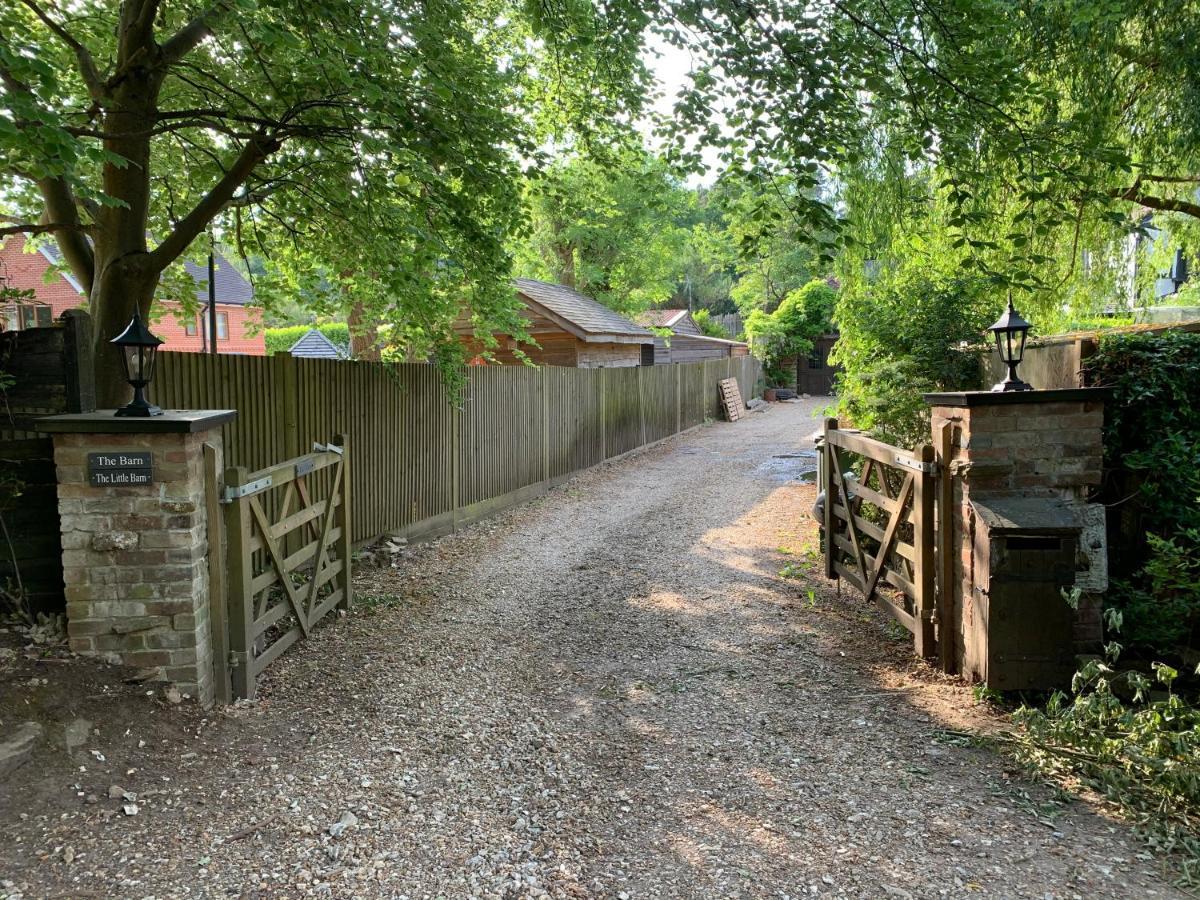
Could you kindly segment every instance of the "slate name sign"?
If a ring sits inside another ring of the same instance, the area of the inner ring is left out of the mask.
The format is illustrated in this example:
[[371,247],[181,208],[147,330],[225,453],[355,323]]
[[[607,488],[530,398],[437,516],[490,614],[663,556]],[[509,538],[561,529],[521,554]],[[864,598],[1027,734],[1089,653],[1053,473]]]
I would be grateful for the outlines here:
[[88,453],[88,467],[89,481],[92,486],[126,486],[151,484],[153,480],[152,453],[148,452],[126,451],[109,451],[101,453]]

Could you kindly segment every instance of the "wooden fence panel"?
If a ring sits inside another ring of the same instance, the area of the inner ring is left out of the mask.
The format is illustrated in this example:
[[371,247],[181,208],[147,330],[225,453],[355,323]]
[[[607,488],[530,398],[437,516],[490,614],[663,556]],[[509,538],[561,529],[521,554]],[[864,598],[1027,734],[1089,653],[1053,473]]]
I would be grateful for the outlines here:
[[645,426],[642,443],[651,443],[666,438],[678,430],[678,417],[677,399],[679,377],[675,366],[655,366],[635,369],[641,382],[641,393]]
[[700,365],[679,366],[681,385],[681,428],[685,429],[703,424],[707,413],[706,405],[710,386],[705,379],[704,367]]
[[605,445],[606,458],[611,458],[629,451],[645,443],[643,432],[642,407],[638,367],[604,369],[605,403],[604,409]]
[[[153,399],[168,408],[226,408],[239,410],[238,418],[224,429],[226,464],[255,470],[306,453],[341,432],[354,440],[352,532],[356,542],[394,531],[448,531],[463,510],[556,479],[719,416],[717,383],[722,377],[737,377],[746,397],[752,396],[761,368],[750,358],[653,367],[596,369],[504,367],[470,367],[460,409],[450,403],[436,367],[417,364],[388,365],[355,361],[170,353],[161,353]],[[324,492],[328,473],[317,472],[313,483]],[[274,514],[273,497],[266,497],[267,512]]]

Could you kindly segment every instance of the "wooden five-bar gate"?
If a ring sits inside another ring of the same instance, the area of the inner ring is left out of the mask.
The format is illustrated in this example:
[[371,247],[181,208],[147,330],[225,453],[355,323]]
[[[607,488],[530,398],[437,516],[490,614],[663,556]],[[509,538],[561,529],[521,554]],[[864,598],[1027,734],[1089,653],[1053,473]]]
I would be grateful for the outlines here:
[[821,492],[824,496],[823,519],[827,578],[845,580],[890,614],[912,634],[918,655],[937,660],[943,671],[954,671],[954,641],[950,635],[952,624],[953,539],[949,509],[951,505],[950,474],[943,462],[948,448],[939,453],[926,443],[913,451],[902,450],[855,431],[840,429],[835,418],[825,421]]
[[[334,608],[348,609],[352,599],[351,574],[351,523],[349,441],[341,434],[330,445],[315,444],[312,452],[253,473],[242,467],[226,468],[218,500],[224,507],[226,562],[221,561],[221,549],[215,541],[210,553],[216,693],[221,701],[254,697],[259,676],[283,652],[310,633],[311,629]],[[209,452],[210,514],[212,510],[217,465],[214,451]]]

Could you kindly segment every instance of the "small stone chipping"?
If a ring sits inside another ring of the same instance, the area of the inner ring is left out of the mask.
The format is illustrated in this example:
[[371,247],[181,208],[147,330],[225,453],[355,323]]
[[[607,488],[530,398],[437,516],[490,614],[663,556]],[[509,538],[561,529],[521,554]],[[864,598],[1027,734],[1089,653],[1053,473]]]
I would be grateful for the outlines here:
[[817,427],[817,402],[779,404],[735,424],[716,423],[577,478],[543,498],[451,537],[421,545],[382,547],[360,566],[358,604],[351,615],[328,622],[271,668],[259,700],[206,715],[153,686],[139,685],[121,702],[144,705],[148,715],[118,728],[85,713],[84,743],[17,770],[0,796],[0,896],[17,897],[764,898],[1137,898],[1182,896],[1127,826],[1024,777],[1003,758],[960,739],[961,732],[996,727],[966,687],[914,664],[907,636],[845,589],[840,595],[816,574],[808,434]]

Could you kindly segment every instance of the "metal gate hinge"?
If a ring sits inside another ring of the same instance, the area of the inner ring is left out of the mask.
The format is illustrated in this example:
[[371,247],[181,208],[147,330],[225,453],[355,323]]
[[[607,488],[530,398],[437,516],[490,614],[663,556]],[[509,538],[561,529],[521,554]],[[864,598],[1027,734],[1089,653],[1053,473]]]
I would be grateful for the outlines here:
[[250,656],[248,652],[230,651],[228,663],[232,667],[240,667],[248,664],[250,660]]
[[272,476],[265,477],[240,485],[232,486],[226,485],[222,494],[221,502],[227,503],[272,487]]
[[343,448],[330,444],[323,444],[319,442],[314,442],[313,447],[314,452],[331,452],[339,455],[343,455]]
[[899,466],[907,468],[927,474],[936,474],[937,468],[935,463],[929,463],[911,459],[900,454],[895,454],[893,458],[895,464]]

